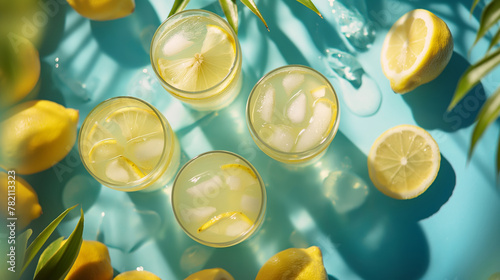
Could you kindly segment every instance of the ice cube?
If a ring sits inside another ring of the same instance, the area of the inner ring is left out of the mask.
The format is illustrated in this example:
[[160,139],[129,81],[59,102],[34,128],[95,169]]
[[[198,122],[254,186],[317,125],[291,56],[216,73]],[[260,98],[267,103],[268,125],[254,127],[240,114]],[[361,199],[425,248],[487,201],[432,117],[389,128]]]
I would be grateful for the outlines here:
[[336,109],[336,105],[332,103],[324,102],[320,101],[316,102],[313,108],[313,114],[311,118],[308,126],[299,134],[297,144],[294,150],[297,152],[301,152],[309,149],[319,144],[325,136],[334,121],[334,114],[333,114]]
[[220,190],[219,190],[223,183],[223,182],[220,177],[221,176],[215,175],[209,179],[202,182],[187,189],[186,190],[187,193],[194,197],[206,197],[213,198],[217,196],[219,194]]
[[282,151],[287,152],[291,151],[295,142],[295,138],[293,136],[292,132],[292,128],[285,125],[278,125],[266,124],[260,129],[259,134],[263,139],[266,143],[277,149]]
[[229,175],[231,176],[227,176],[225,181],[228,186],[229,186],[230,190],[237,190],[241,189],[242,183],[240,177],[239,177],[235,175]]
[[260,100],[258,102],[258,106],[259,106],[257,110],[261,115],[262,120],[267,123],[270,123],[272,120],[273,111],[275,102],[275,90],[273,87],[269,87],[265,92],[264,94],[260,96]]
[[306,112],[307,100],[306,96],[301,90],[299,93],[294,96],[291,100],[291,102],[287,109],[286,115],[291,122],[294,123],[300,123],[304,120]]
[[127,183],[135,181],[143,177],[144,176],[138,167],[134,163],[122,156],[112,160],[106,165],[105,170],[105,174],[110,180],[122,183]]
[[194,42],[189,40],[187,35],[184,31],[180,31],[180,32],[167,39],[162,49],[164,55],[167,56],[172,56],[186,49],[194,44]]
[[106,139],[96,143],[89,151],[89,158],[90,162],[95,163],[112,159],[119,156],[123,154],[123,147],[117,143],[116,139]]
[[238,236],[245,232],[249,230],[252,225],[247,222],[247,221],[240,219],[234,219],[232,223],[228,225],[227,224],[226,230],[225,232],[227,236],[234,237]]
[[205,207],[199,207],[188,209],[187,212],[193,220],[199,223],[203,223],[209,220],[210,216],[214,214],[216,211],[216,207],[207,206]]
[[258,214],[259,211],[261,206],[261,201],[259,198],[252,196],[247,195],[243,195],[241,198],[241,205],[243,212],[249,213],[247,212]]
[[301,85],[303,83],[304,79],[304,75],[295,73],[293,74],[289,74],[284,77],[282,81],[282,84],[284,88],[286,93],[289,95],[293,93],[295,89]]
[[317,88],[316,88],[311,91],[311,95],[312,95],[314,99],[318,99],[325,96],[326,92],[326,86],[321,86]]
[[257,180],[256,176],[251,169],[245,166],[238,164],[228,164],[221,167],[224,175],[226,184],[229,186],[230,190],[238,190],[246,188],[246,187],[254,184],[258,184],[258,180]]
[[160,133],[157,133],[149,137],[136,138],[128,142],[126,146],[126,156],[129,158],[140,167],[146,169],[153,169],[158,163],[163,152],[164,146],[164,135]]
[[356,88],[360,87],[362,81],[362,77],[365,72],[362,66],[359,62],[356,57],[346,52],[341,51],[337,49],[331,48],[326,50],[326,61],[329,67],[338,74],[338,75],[347,80]]

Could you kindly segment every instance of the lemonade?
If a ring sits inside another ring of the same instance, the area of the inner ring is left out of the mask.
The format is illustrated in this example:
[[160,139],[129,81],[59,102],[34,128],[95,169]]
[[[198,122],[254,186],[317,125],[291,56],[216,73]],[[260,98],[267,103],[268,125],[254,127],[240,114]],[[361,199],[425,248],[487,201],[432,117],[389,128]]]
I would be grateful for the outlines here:
[[247,121],[252,137],[261,150],[274,159],[287,163],[293,163],[304,162],[320,156],[326,149],[334,137],[338,129],[339,119],[338,101],[334,89],[325,77],[318,72],[308,67],[297,65],[292,65],[276,69],[265,75],[254,87],[249,97],[247,105]]
[[178,168],[180,160],[180,147],[177,139],[164,116],[153,107],[140,99],[129,97],[117,97],[102,102],[91,111],[82,125],[78,142],[81,159],[90,174],[103,184],[114,189],[125,191],[154,190],[165,186],[173,177]]
[[236,35],[226,21],[217,15],[207,11],[197,10],[188,10],[169,17],[157,30],[152,40],[150,53],[152,66],[163,87],[175,97],[199,110],[215,110],[226,106],[234,100],[241,88],[241,49]]
[[265,187],[259,175],[253,166],[244,159],[233,153],[222,151],[214,151],[202,154],[185,164],[177,176],[172,191],[172,203],[175,216],[180,225],[189,236],[202,244],[215,247],[225,247],[234,245],[248,238],[260,225],[264,216],[266,205],[266,194]]

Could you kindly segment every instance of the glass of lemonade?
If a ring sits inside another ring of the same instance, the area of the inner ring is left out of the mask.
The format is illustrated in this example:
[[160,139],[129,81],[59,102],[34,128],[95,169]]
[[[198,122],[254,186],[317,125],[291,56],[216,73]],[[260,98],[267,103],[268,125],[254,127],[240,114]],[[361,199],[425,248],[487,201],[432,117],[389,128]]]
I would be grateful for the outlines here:
[[339,123],[339,112],[337,95],[331,84],[322,74],[311,68],[299,65],[291,65],[278,68],[270,72],[260,79],[251,91],[247,104],[247,123],[252,137],[259,148],[270,157],[279,161],[287,163],[294,163],[309,162],[314,158],[318,158],[324,153],[336,134]]
[[230,104],[238,94],[241,88],[241,49],[236,34],[226,21],[219,16],[211,12],[202,10],[186,10],[170,17],[159,26],[152,40],[150,52],[150,58],[154,70],[163,87],[176,98],[190,105],[196,110],[217,110]]
[[214,247],[228,247],[242,242],[258,229],[264,218],[266,206],[266,193],[265,186],[258,172],[248,161],[236,154],[225,151],[212,151],[200,155],[191,160],[182,167],[175,179],[172,191],[172,203],[175,216],[179,224],[190,237],[201,244]]
[[180,146],[176,136],[165,118],[156,108],[144,101],[133,97],[114,97],[99,104],[88,114],[81,127],[78,142],[80,156],[85,167],[91,175],[104,185],[117,190],[126,191],[136,191],[140,190],[151,191],[165,186],[174,176],[179,167],[180,159]]

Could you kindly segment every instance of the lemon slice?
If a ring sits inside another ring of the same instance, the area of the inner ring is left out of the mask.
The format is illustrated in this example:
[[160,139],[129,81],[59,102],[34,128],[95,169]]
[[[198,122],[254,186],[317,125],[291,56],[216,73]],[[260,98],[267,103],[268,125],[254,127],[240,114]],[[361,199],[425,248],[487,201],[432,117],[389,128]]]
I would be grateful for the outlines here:
[[225,176],[224,177],[225,183],[229,186],[230,190],[239,190],[258,183],[257,177],[251,168],[240,164],[226,164],[221,166],[221,170],[223,170]]
[[410,91],[422,84],[429,82],[437,77],[444,69],[448,63],[453,53],[453,39],[449,29],[445,22],[429,11],[422,9],[417,9],[409,12],[396,21],[387,34],[382,47],[381,56],[381,61],[382,69],[385,75],[390,81],[392,89],[398,93],[405,93]]
[[419,127],[411,125],[401,125],[392,128],[386,131],[376,139],[368,155],[368,167],[369,175],[374,185],[383,193],[393,198],[400,199],[408,199],[416,197],[423,193],[432,183],[435,179],[438,173],[440,165],[440,152],[437,143],[427,131]]
[[146,175],[137,167],[137,165],[125,157],[120,156],[115,159],[111,160],[105,167],[105,176],[114,181],[123,183],[127,183],[138,180]]
[[106,119],[106,123],[114,123],[118,125],[126,141],[139,137],[147,136],[162,131],[161,123],[157,116],[153,111],[140,108],[136,107],[127,107],[118,110],[109,115]]
[[[244,225],[248,228],[252,226],[253,222],[242,212],[239,212],[234,211],[230,212],[226,212],[218,215],[212,218],[208,221],[198,228],[197,232],[200,233],[217,225],[222,225],[222,223],[226,222],[230,222],[231,224],[238,223],[244,223]],[[244,232],[245,231],[239,231],[240,234]],[[230,225],[226,224],[224,225],[227,227]]]
[[106,139],[96,143],[89,151],[89,158],[90,162],[94,163],[102,161],[107,160],[120,156],[123,152],[123,147],[119,145],[115,139]]
[[170,83],[177,88],[186,91],[201,91],[213,87],[227,76],[235,59],[236,49],[234,38],[224,30],[217,26],[213,25],[207,25],[207,30],[206,35],[201,47],[201,50],[190,57],[172,60],[159,58],[157,62],[160,70],[160,74],[164,80]]
[[251,168],[248,167],[240,164],[225,164],[221,166],[221,169],[224,170],[234,173],[238,173],[241,171],[242,171],[248,174],[254,178],[257,179],[257,177],[256,175]]

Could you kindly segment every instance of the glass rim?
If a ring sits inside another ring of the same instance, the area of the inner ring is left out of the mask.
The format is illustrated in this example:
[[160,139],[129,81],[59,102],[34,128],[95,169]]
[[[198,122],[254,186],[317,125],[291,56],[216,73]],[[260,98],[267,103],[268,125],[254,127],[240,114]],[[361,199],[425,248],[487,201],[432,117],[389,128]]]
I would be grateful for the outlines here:
[[[187,99],[208,98],[212,97],[213,95],[199,97],[202,95],[214,90],[230,78],[234,71],[237,71],[237,67],[241,51],[237,35],[227,21],[215,13],[207,10],[197,9],[190,9],[182,11],[170,16],[162,22],[156,30],[152,38],[150,46],[150,60],[154,73],[161,82],[176,92],[170,92],[176,96]],[[155,56],[154,47],[157,43],[157,39],[161,35],[159,31],[170,21],[185,14],[192,16],[196,14],[196,13],[205,14],[209,17],[215,17],[220,24],[220,25],[224,27],[225,31],[229,31],[235,43],[235,57],[227,74],[216,84],[206,89],[198,91],[189,91],[180,89],[172,85],[163,79],[154,61]]]
[[[134,100],[134,102],[138,102],[146,106],[152,110],[158,118],[163,129],[164,141],[166,143],[168,138],[167,136],[170,126],[162,114],[154,106],[139,98],[130,96],[115,96],[117,97],[112,97],[105,100],[96,105],[87,115],[83,121],[78,136],[78,149],[81,161],[87,171],[102,184],[108,187],[116,190],[128,192],[133,191],[138,191],[144,189],[145,187],[141,188],[141,185],[148,182],[154,174],[160,170],[161,164],[167,155],[167,150],[169,153],[173,149],[168,149],[166,144],[163,148],[162,153],[158,162],[152,170],[146,175],[140,179],[123,184],[117,184],[104,179],[96,175],[90,168],[82,153],[83,133],[89,124],[88,122],[93,113],[97,114],[96,110],[102,109],[102,106],[109,104],[117,100],[123,100],[127,99]],[[164,119],[162,122],[162,116]],[[171,152],[170,156],[172,156]]]
[[[252,137],[275,154],[279,155],[280,158],[294,156],[298,157],[295,159],[287,159],[287,160],[299,162],[308,160],[319,154],[328,147],[327,142],[331,142],[338,131],[340,112],[339,100],[336,92],[333,86],[327,78],[320,72],[308,66],[296,64],[287,65],[281,66],[270,71],[260,78],[253,87],[249,95],[246,106],[246,112],[247,126]],[[304,151],[298,152],[284,152],[273,147],[264,141],[258,134],[250,117],[251,111],[250,105],[252,102],[257,88],[264,80],[277,73],[287,69],[291,69],[293,68],[301,68],[314,73],[326,82],[326,85],[332,90],[337,108],[335,116],[335,120],[331,130],[325,138],[319,143],[313,147]],[[312,156],[308,154],[315,152]],[[320,147],[322,147],[317,152],[316,150]],[[322,146],[326,144],[324,148]],[[272,156],[270,157],[274,158],[276,157]]]
[[[221,150],[214,150],[199,154],[184,164],[179,170],[172,185],[171,198],[171,202],[174,216],[178,224],[189,237],[199,243],[204,245],[219,248],[228,247],[236,245],[244,241],[259,229],[263,222],[267,206],[267,194],[265,185],[260,175],[256,169],[248,160],[237,154],[229,151]],[[189,232],[180,220],[179,216],[174,203],[175,199],[174,191],[175,191],[180,175],[189,165],[198,159],[213,154],[227,154],[235,157],[243,161],[254,173],[257,177],[260,187],[262,199],[261,200],[261,206],[256,220],[249,229],[231,241],[221,242],[210,242],[197,237]]]

